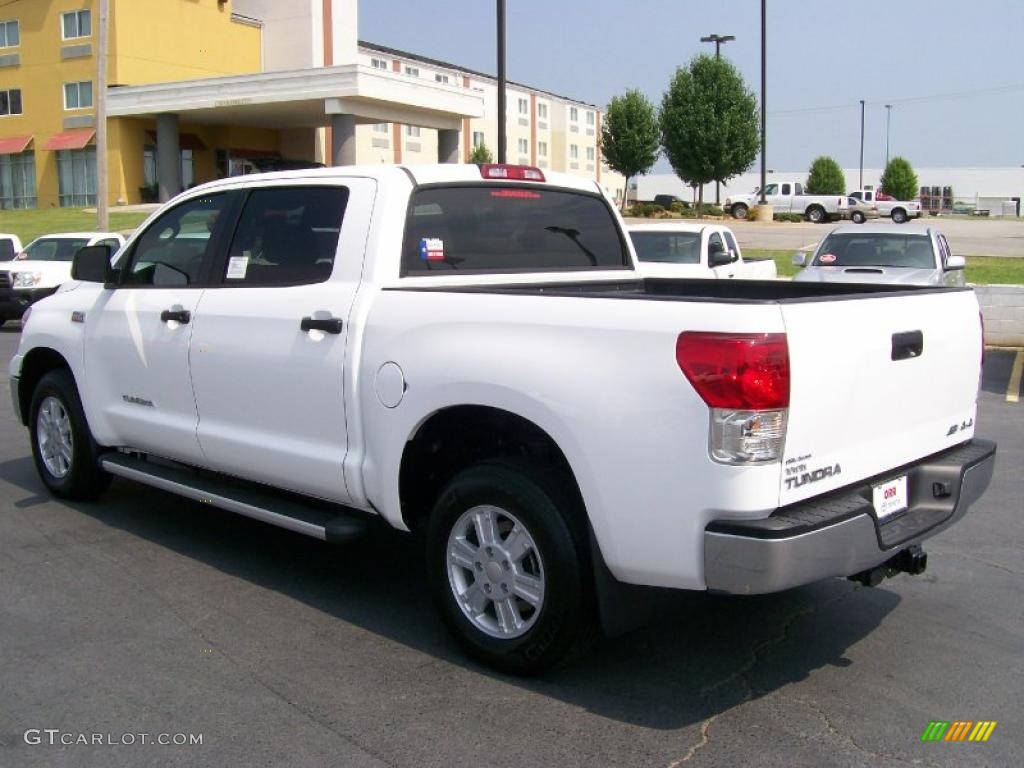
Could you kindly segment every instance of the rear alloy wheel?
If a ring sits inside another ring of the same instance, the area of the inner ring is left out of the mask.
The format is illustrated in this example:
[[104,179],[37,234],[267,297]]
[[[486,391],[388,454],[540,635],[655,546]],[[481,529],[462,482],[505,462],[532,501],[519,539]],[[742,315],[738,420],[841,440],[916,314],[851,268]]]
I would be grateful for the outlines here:
[[824,209],[819,206],[813,206],[807,210],[806,214],[807,218],[810,222],[818,224],[826,221],[826,215]]
[[594,612],[587,540],[575,497],[567,482],[525,462],[488,461],[475,464],[456,475],[441,493],[430,518],[427,536],[428,573],[433,597],[448,628],[467,652],[484,663],[509,673],[526,674],[549,668],[578,647],[590,634]]
[[741,203],[737,203],[731,207],[730,212],[734,219],[742,220],[747,218],[749,211],[748,206]]
[[906,212],[902,209],[897,208],[892,211],[891,216],[893,222],[897,224],[905,223],[908,219]]
[[866,219],[865,214],[859,211],[854,211],[851,215],[851,221],[857,224],[861,224],[865,223]]
[[58,497],[81,500],[92,500],[109,485],[111,476],[98,468],[98,448],[89,431],[75,384],[71,374],[65,370],[54,370],[44,375],[36,386],[31,403],[29,424],[34,462],[40,477],[49,490]]

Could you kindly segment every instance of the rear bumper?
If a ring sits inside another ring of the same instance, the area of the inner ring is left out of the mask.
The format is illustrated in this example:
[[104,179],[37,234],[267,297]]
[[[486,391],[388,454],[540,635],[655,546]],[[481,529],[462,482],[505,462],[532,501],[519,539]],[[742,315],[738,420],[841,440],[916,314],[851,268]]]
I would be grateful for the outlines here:
[[[752,594],[776,592],[830,577],[852,575],[880,565],[901,551],[936,534],[958,521],[988,487],[994,469],[996,445],[989,441],[975,440],[841,491],[777,510],[768,518],[749,521],[714,521],[706,527],[704,538],[705,581],[708,591],[738,594]],[[907,474],[909,510],[879,524],[872,505],[872,485],[902,474]]]

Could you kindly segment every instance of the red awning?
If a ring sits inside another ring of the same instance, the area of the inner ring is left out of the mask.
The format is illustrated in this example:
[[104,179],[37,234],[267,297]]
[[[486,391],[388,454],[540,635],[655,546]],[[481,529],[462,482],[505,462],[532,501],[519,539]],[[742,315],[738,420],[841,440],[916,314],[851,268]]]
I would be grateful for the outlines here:
[[33,139],[32,135],[16,137],[0,138],[0,155],[13,154],[24,152]]
[[[196,134],[190,133],[179,133],[179,147],[183,150],[206,150],[207,148],[200,138]],[[146,130],[147,137],[153,144],[157,144],[157,135],[155,131]]]
[[43,149],[48,151],[71,150],[83,149],[92,141],[95,135],[95,130],[91,128],[77,129],[65,131],[51,136],[44,144]]

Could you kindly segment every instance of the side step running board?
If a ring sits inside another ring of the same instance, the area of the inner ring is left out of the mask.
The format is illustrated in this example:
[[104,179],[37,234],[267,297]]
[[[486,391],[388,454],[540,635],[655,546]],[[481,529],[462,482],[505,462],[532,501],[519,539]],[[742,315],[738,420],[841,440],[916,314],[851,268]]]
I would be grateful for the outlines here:
[[99,461],[101,468],[112,474],[302,534],[330,542],[347,542],[361,537],[367,530],[367,523],[345,507],[320,502],[246,483],[236,479],[146,460],[126,454],[119,453],[103,455]]

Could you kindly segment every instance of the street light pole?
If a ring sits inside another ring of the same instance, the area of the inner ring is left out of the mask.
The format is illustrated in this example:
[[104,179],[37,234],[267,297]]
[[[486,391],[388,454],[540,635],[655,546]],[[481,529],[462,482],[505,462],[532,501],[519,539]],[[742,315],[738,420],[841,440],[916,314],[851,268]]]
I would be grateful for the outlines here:
[[[735,36],[731,35],[720,35],[716,33],[708,36],[701,37],[701,42],[713,42],[715,45],[715,55],[716,59],[720,59],[720,48],[722,44],[736,40]],[[718,179],[715,180],[715,201],[716,205],[720,205],[720,184]]]
[[498,136],[497,159],[498,163],[506,163],[506,32],[505,28],[506,6],[505,0],[497,0],[497,45],[498,103],[497,107],[498,115]]
[[887,111],[886,122],[886,143],[885,166],[886,168],[888,166],[890,151],[890,124],[892,104],[886,104],[885,107]]
[[865,112],[865,100],[860,100],[861,114],[860,148],[860,166],[859,189],[863,189],[864,145]]
[[766,184],[766,73],[766,0],[761,0],[761,169],[760,204],[766,204],[765,188]]

